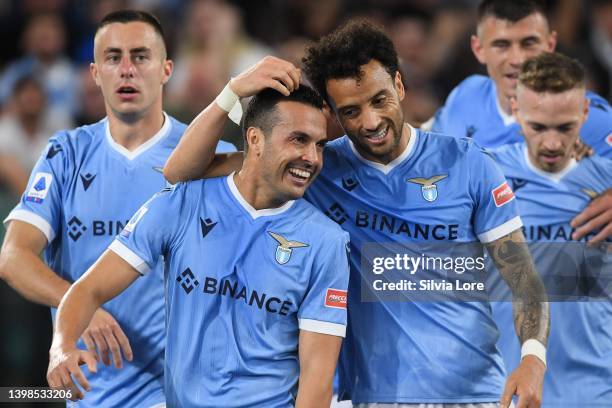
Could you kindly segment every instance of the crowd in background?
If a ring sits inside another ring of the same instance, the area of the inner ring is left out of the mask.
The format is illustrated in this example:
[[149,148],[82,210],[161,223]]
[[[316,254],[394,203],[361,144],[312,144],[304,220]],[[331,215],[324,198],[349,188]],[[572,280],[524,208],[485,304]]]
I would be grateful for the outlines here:
[[[417,127],[431,117],[453,87],[469,74],[485,72],[470,52],[470,38],[475,29],[478,0],[132,0],[5,0],[0,2],[0,123],[0,217],[4,218],[24,189],[30,172],[50,136],[58,130],[98,121],[105,116],[104,101],[89,72],[95,27],[100,18],[115,9],[134,8],[152,11],[159,17],[164,28],[170,58],[175,62],[174,73],[165,90],[165,111],[187,123],[216,97],[229,79],[266,55],[272,54],[299,64],[306,46],[352,17],[361,16],[383,26],[395,43],[407,92],[403,105],[406,120]],[[612,2],[604,0],[548,0],[552,24],[558,35],[560,51],[580,60],[587,68],[589,88],[608,99],[612,98]],[[43,385],[50,334],[50,317],[47,307],[37,307],[22,299],[2,282],[0,288],[1,365],[2,371],[0,385]],[[227,133],[226,139],[242,147],[238,128]]]

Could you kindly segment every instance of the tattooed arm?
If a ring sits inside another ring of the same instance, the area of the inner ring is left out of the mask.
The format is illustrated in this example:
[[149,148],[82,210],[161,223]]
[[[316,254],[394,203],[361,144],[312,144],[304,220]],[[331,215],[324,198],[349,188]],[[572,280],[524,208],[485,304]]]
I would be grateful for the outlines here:
[[512,292],[513,298],[513,313],[516,331],[521,344],[530,339],[535,339],[546,345],[549,332],[549,307],[544,286],[535,268],[528,248],[520,229],[486,245],[488,251],[503,278]]
[[[544,286],[536,270],[522,232],[519,229],[503,237],[486,245],[488,251],[500,273],[512,291],[513,299],[513,313],[516,332],[522,345],[528,340],[536,340],[543,345],[547,343],[550,325],[549,304]],[[508,378],[504,392],[501,399],[501,406],[506,408],[509,404],[514,393],[520,398],[517,406],[532,407],[539,407],[541,403],[542,386],[545,369],[545,363],[534,355],[528,354],[521,360],[520,365]]]

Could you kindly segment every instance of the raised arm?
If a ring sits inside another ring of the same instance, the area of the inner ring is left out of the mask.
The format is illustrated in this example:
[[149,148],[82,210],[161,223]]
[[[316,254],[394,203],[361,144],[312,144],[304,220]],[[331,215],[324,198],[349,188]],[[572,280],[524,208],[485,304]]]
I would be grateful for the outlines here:
[[185,132],[180,142],[169,158],[164,168],[164,176],[170,183],[223,174],[239,169],[242,163],[242,154],[238,153],[226,155],[220,155],[215,160],[215,149],[227,120],[228,114],[232,107],[239,99],[252,96],[266,88],[273,88],[286,95],[299,87],[300,77],[300,70],[291,63],[275,57],[267,56],[255,65],[231,80],[219,96],[194,119]]
[[520,365],[508,378],[501,402],[501,406],[505,408],[509,406],[513,394],[519,396],[518,407],[539,407],[541,402],[543,378],[546,367],[545,362],[545,346],[548,339],[550,324],[549,306],[544,286],[536,270],[522,232],[520,229],[486,245],[488,251],[503,278],[511,289],[513,297],[513,312],[516,332],[522,347],[522,357]]
[[[78,365],[85,363],[91,372],[96,372],[96,359],[91,353],[77,348],[77,341],[87,327],[96,310],[103,304],[119,294],[138,278],[139,274],[132,266],[112,251],[108,250],[101,257],[81,278],[70,287],[60,304],[56,318],[54,335],[50,353],[50,360],[47,377],[50,387],[58,389],[69,389],[72,393],[72,399],[80,399],[84,397],[73,381],[72,376],[85,391],[89,391],[89,384]],[[121,350],[126,359],[132,361],[132,352],[128,340],[122,331],[114,331],[113,335],[116,340],[111,346],[116,367],[121,368]],[[107,330],[114,330],[111,326]]]

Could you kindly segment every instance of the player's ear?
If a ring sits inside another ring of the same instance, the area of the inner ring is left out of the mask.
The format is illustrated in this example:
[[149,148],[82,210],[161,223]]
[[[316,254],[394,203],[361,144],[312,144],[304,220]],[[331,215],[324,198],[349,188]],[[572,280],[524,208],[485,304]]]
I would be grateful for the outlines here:
[[163,71],[162,84],[166,84],[168,82],[171,77],[173,70],[173,61],[169,59],[165,59],[163,63]]
[[100,87],[100,82],[99,82],[97,65],[93,62],[91,62],[89,67],[91,75],[95,82],[98,87]]
[[249,152],[253,152],[256,156],[260,156],[263,150],[264,135],[260,128],[254,127],[248,127],[245,137],[245,142],[247,143]]
[[549,34],[547,40],[547,51],[550,52],[554,52],[555,49],[557,44],[557,32],[553,30]]
[[401,101],[404,99],[405,95],[405,91],[399,70],[398,70],[395,75],[394,82],[395,87],[398,93],[399,99]]
[[484,54],[483,45],[477,35],[472,35],[470,41],[471,48],[473,53],[478,61],[482,64],[486,64],[485,57],[484,59]]
[[583,118],[583,123],[587,120],[589,112],[590,101],[589,99],[585,97],[584,99]]

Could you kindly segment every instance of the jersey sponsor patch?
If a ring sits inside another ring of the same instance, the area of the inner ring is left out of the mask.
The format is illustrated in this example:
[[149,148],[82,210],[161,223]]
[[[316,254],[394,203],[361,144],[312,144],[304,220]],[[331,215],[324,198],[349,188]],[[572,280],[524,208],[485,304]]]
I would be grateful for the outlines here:
[[611,133],[606,137],[606,141],[609,146],[612,146],[612,133]]
[[132,217],[128,223],[121,232],[120,235],[126,238],[129,237],[130,234],[133,230],[135,226],[142,218],[148,210],[148,208],[146,207],[141,207]]
[[347,291],[338,289],[328,288],[326,293],[325,304],[326,307],[345,309],[347,308]]
[[53,176],[49,173],[43,172],[37,172],[34,178],[34,182],[32,185],[25,198],[25,201],[33,202],[38,203],[42,203],[47,195],[50,187],[53,180]]
[[492,192],[494,200],[496,207],[500,207],[504,205],[514,199],[514,194],[508,183],[504,182],[499,186],[495,188]]

